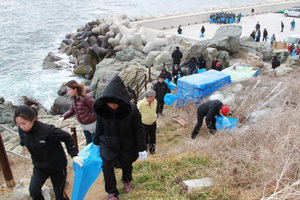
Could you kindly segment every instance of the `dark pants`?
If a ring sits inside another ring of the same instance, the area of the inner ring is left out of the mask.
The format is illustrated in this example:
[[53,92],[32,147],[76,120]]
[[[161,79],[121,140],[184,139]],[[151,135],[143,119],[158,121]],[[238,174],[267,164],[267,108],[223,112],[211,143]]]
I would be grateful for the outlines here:
[[[114,169],[116,160],[107,160],[103,158],[102,157],[103,164],[102,169],[103,167],[103,172],[105,183],[105,191],[110,194],[114,194],[114,195],[116,198],[119,194],[119,192],[117,188],[117,184]],[[132,163],[136,160],[137,156],[134,160],[132,156],[127,156],[129,157],[123,156],[125,157],[118,157],[122,170],[122,181],[125,182],[131,182],[132,180],[132,172],[133,168]]]
[[149,150],[150,154],[155,154],[156,138],[156,121],[151,125],[142,124],[144,125],[144,128],[146,137],[145,139],[147,146],[148,148],[149,146]]
[[158,100],[157,98],[157,102],[156,113],[158,114],[163,112],[164,104],[164,100],[162,99],[163,100]]
[[[203,123],[203,118],[204,120],[205,115],[197,115],[197,122],[196,126],[195,126],[192,134],[197,135]],[[207,124],[207,127],[211,130],[216,130],[216,118],[214,118],[211,122],[211,124]]]
[[51,174],[47,173],[43,170],[39,168],[34,167],[33,170],[33,174],[31,179],[29,188],[30,196],[31,196],[33,200],[44,200],[44,198],[42,194],[42,187],[49,176],[51,179],[55,195],[56,200],[69,200],[69,199],[64,189],[67,175],[66,168]]
[[83,130],[86,140],[87,145],[88,144],[92,142],[93,142],[93,141],[95,134],[96,133],[92,133],[87,130]]

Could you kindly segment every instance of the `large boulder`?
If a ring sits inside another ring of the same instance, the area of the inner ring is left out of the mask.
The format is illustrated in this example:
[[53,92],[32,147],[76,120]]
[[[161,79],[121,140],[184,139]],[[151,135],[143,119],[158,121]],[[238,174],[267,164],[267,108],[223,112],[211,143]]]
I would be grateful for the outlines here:
[[0,124],[14,124],[14,118],[13,120],[14,114],[14,110],[12,106],[13,105],[8,102],[5,102],[4,98],[1,98],[0,103]]
[[58,96],[55,100],[51,108],[50,113],[53,115],[63,114],[64,113],[70,109],[71,105],[71,101],[69,96],[65,95],[66,96]]

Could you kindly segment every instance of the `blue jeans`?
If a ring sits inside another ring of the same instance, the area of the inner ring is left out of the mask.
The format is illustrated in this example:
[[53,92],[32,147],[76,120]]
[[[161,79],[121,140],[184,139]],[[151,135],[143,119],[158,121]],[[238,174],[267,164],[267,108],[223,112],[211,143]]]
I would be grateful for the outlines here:
[[195,74],[196,72],[196,68],[194,69],[188,69],[189,71],[189,75]]
[[92,133],[87,130],[83,130],[86,140],[87,144],[91,143],[92,142],[93,142],[95,134],[96,133]]

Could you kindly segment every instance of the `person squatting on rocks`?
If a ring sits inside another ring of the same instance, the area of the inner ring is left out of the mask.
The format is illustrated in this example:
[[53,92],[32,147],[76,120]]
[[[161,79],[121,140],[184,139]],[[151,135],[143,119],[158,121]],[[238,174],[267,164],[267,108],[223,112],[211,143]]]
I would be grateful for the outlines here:
[[163,76],[159,75],[157,83],[156,82],[153,88],[153,89],[156,93],[156,97],[157,103],[156,111],[157,115],[163,115],[164,101],[164,96],[168,93],[170,93],[170,89],[168,87],[167,83],[164,82]]
[[155,154],[156,142],[156,132],[157,124],[156,126],[157,112],[156,114],[157,100],[155,99],[156,95],[156,92],[151,89],[145,92],[145,98],[138,102],[137,106],[140,112],[142,117],[142,121],[146,135],[145,140],[147,147],[147,152],[148,150],[151,155]]
[[214,70],[221,71],[223,70],[223,64],[222,66],[220,62],[217,62],[216,65],[216,69]]
[[213,59],[211,67],[211,69],[213,69],[217,70],[216,64],[219,62],[218,59],[218,58],[216,55]]
[[76,117],[81,126],[86,139],[86,143],[88,144],[92,142],[95,135],[96,123],[96,116],[93,111],[92,107],[94,102],[94,98],[89,94],[90,90],[91,89],[87,88],[82,84],[78,84],[74,79],[66,83],[68,93],[71,98],[71,104],[72,102],[70,109],[62,115],[62,117],[57,121],[60,122],[71,117],[71,116],[76,115]]
[[185,64],[185,68],[188,68],[189,74],[190,75],[197,73],[197,69],[199,65],[198,62],[195,57],[190,57],[192,58],[188,60]]
[[206,62],[203,57],[203,55],[200,55],[199,59],[198,60],[199,65],[199,69],[206,69]]
[[179,77],[178,78],[179,74],[182,78],[183,76],[183,72],[182,72],[180,67],[176,64],[174,67],[174,69],[172,73],[172,77],[174,78],[174,82],[177,86],[177,81]]
[[77,151],[72,136],[68,133],[51,125],[38,121],[38,113],[34,108],[27,106],[20,106],[15,110],[14,117],[15,122],[18,127],[18,130],[20,138],[20,146],[26,146],[31,155],[33,167],[33,174],[30,181],[29,190],[30,195],[33,200],[40,200],[44,199],[42,192],[42,187],[49,176],[51,178],[56,200],[67,200],[69,199],[65,191],[65,186],[67,173],[66,169],[67,165],[67,160],[65,152],[62,146],[61,142],[65,143],[68,153],[72,157],[74,161],[82,167],[83,158],[78,156],[77,155]]
[[273,60],[272,61],[272,68],[275,70],[279,65],[280,67],[280,62],[281,61],[277,60],[277,56],[274,56]]
[[96,100],[93,106],[93,109],[96,114],[97,118],[96,134],[94,140],[94,144],[100,146],[100,153],[103,163],[103,172],[105,184],[105,190],[108,194],[108,200],[118,199],[119,193],[115,176],[114,167],[121,168],[122,170],[122,179],[126,192],[128,192],[133,189],[130,183],[132,180],[132,172],[133,168],[132,163],[136,161],[139,156],[143,162],[147,157],[145,138],[145,134],[140,113],[135,104],[130,102],[129,99],[128,93],[123,82],[119,76],[115,76],[106,87],[100,98]]
[[176,46],[176,48],[172,53],[173,62],[172,69],[174,69],[174,65],[177,64],[179,68],[180,66],[180,62],[182,57],[183,57],[182,53],[179,49],[179,46]]
[[222,116],[220,115],[227,116],[225,115],[229,112],[229,108],[222,103],[221,101],[217,100],[213,100],[202,104],[197,108],[197,122],[196,126],[195,126],[191,136],[192,139],[195,139],[203,123],[204,116],[205,118],[206,124],[211,134],[214,134],[216,130],[216,116]]

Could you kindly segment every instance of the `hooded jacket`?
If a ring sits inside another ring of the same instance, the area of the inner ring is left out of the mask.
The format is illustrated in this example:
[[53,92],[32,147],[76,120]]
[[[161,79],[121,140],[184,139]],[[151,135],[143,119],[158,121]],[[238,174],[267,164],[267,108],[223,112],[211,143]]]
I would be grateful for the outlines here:
[[[127,160],[134,162],[138,157],[138,152],[146,150],[145,135],[143,125],[141,120],[141,116],[135,104],[130,102],[128,93],[123,82],[119,76],[115,76],[107,86],[99,99],[96,100],[93,106],[93,109],[96,114],[97,118],[96,134],[94,140],[94,144],[100,146],[100,156],[107,160],[112,160],[120,156],[126,156]],[[106,103],[114,103],[118,104],[118,108],[116,110],[112,110]]]
[[72,102],[70,109],[61,116],[65,119],[69,118],[75,114],[76,114],[76,117],[79,123],[86,125],[94,123],[96,121],[96,117],[93,111],[92,106],[94,102],[94,101],[93,97],[89,94],[90,90],[91,89],[87,89],[86,91],[87,93],[83,99],[82,97],[76,98],[75,96],[71,97],[71,104]]

